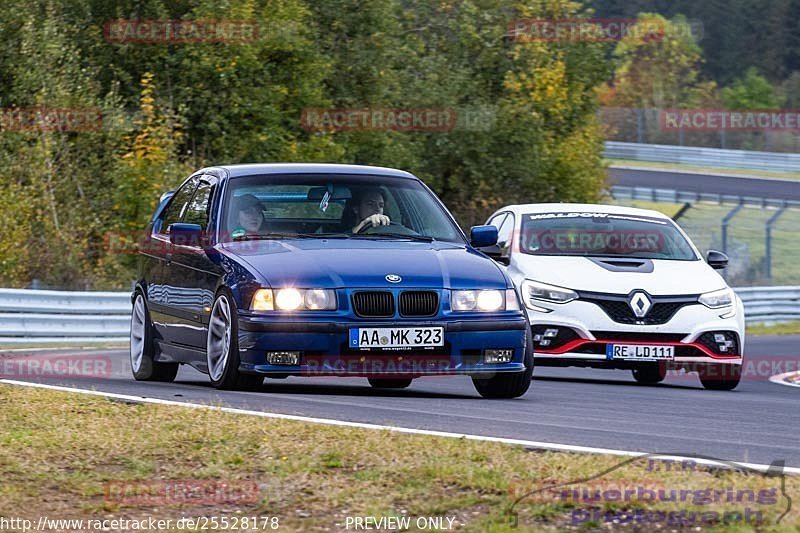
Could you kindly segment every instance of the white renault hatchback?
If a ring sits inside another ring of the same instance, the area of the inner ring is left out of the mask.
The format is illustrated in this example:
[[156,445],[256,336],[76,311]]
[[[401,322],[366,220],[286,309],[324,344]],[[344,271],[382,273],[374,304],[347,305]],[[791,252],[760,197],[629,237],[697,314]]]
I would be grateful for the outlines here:
[[534,341],[536,365],[549,366],[574,366],[631,370],[636,381],[646,384],[659,383],[670,369],[697,372],[705,388],[731,390],[738,385],[741,374],[745,329],[743,303],[715,270],[725,268],[729,259],[721,252],[709,251],[705,260],[684,232],[668,217],[655,211],[596,204],[529,204],[502,207],[486,223],[498,227],[498,245],[481,250],[506,267],[528,309]]

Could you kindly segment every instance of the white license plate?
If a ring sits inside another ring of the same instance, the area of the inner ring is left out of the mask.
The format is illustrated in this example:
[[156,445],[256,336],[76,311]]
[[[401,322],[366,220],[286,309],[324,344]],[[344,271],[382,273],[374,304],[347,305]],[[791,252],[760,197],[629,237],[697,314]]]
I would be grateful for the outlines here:
[[607,359],[651,360],[670,360],[674,359],[674,346],[651,345],[607,344],[606,353]]
[[356,328],[350,329],[350,340],[349,344],[351,348],[416,348],[439,347],[444,346],[443,327],[418,327],[416,328]]

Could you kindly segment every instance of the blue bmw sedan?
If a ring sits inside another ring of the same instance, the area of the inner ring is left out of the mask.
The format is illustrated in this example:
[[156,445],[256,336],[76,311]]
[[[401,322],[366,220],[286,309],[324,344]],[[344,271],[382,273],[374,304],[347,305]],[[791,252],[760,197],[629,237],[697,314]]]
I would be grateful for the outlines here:
[[530,385],[533,368],[533,342],[524,310],[508,276],[478,248],[495,246],[498,232],[493,226],[475,226],[467,238],[442,203],[422,181],[407,172],[379,167],[320,164],[253,164],[204,168],[190,176],[175,192],[165,193],[139,245],[139,274],[132,296],[130,363],[136,380],[173,381],[180,364],[187,364],[209,375],[212,386],[223,389],[254,389],[266,378],[321,375],[366,377],[374,388],[405,388],[417,377],[458,374],[470,376],[479,395],[490,398],[511,398],[523,395]]

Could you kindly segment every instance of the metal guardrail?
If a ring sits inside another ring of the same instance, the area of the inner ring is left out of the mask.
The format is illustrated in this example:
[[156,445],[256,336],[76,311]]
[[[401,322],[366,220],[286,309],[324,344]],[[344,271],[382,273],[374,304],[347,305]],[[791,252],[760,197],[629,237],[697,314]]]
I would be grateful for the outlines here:
[[800,201],[748,196],[732,195],[668,189],[644,187],[635,187],[614,185],[609,189],[614,199],[628,199],[672,203],[689,203],[708,202],[723,205],[741,205],[755,207],[773,207],[777,208],[788,207],[800,207]]
[[129,292],[82,292],[16,289],[0,289],[0,344],[37,344],[126,342],[129,338],[129,324],[132,305]]
[[[130,292],[79,292],[0,289],[0,344],[112,343],[125,342],[129,339],[130,303]],[[735,289],[744,302],[747,323],[767,323],[800,320],[800,286],[780,287],[752,287]]]
[[800,154],[720,149],[712,148],[681,146],[644,144],[609,141],[605,143],[604,157],[612,159],[620,159],[640,161],[675,163],[704,166],[761,170],[786,171],[792,172],[800,171]]
[[775,286],[773,287],[759,287],[739,288],[735,289],[745,305],[745,314],[748,323],[766,323],[792,321],[800,320],[800,286]]

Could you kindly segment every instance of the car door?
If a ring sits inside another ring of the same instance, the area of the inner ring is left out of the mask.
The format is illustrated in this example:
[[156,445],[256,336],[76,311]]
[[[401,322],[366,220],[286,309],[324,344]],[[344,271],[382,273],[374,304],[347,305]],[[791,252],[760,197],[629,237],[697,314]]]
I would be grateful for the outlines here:
[[173,273],[170,268],[174,255],[174,248],[169,239],[169,226],[174,223],[180,222],[194,194],[198,181],[197,177],[192,177],[183,184],[176,192],[165,209],[161,217],[154,221],[151,239],[154,244],[154,258],[158,262],[151,270],[151,278],[148,282],[148,300],[152,322],[160,339],[167,343],[174,344],[181,344],[184,320],[181,316],[180,309],[181,295],[177,292],[172,277]]
[[192,198],[186,208],[181,221],[185,223],[196,224],[201,227],[204,237],[198,245],[191,243],[173,245],[173,259],[167,267],[170,284],[176,294],[182,295],[180,300],[176,300],[174,312],[183,321],[180,335],[181,343],[191,347],[205,350],[206,342],[206,330],[215,291],[223,271],[209,253],[209,229],[210,216],[218,181],[214,176],[204,175],[199,177],[197,186]]
[[501,212],[488,220],[486,224],[494,226],[498,229],[498,237],[497,246],[491,256],[495,261],[505,266],[509,265],[510,257],[510,250],[513,239],[513,233],[515,218],[513,214],[509,212]]
[[498,244],[501,254],[500,262],[507,265],[511,263],[510,262],[514,239],[515,217],[513,213],[509,212],[498,229]]

